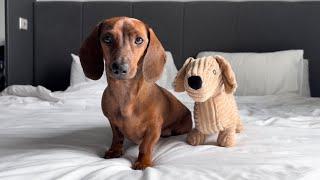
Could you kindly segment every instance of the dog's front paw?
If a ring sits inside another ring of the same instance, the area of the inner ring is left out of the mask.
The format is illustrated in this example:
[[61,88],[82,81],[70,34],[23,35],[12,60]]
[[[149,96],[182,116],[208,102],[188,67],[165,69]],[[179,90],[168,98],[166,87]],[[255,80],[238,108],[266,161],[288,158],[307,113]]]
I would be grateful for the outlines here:
[[105,156],[104,157],[105,159],[118,158],[122,156],[123,154],[123,150],[122,148],[120,149],[109,149],[109,150],[105,152]]
[[152,165],[152,162],[145,162],[137,160],[133,165],[133,167],[132,168],[136,170],[143,170],[148,167],[152,167],[153,163]]

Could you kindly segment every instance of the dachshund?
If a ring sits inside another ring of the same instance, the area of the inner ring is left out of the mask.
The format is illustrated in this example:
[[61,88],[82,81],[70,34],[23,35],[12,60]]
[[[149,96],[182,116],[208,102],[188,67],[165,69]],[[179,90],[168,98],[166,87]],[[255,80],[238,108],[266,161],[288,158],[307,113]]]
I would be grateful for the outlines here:
[[126,17],[115,17],[101,21],[82,44],[80,50],[80,59],[85,75],[89,78],[95,80],[99,79],[102,75],[105,68],[108,85],[104,91],[101,104],[103,113],[109,120],[112,130],[113,135],[111,147],[105,152],[105,159],[117,158],[123,155],[123,147],[124,137],[139,145],[139,155],[132,167],[134,169],[143,169],[153,166],[152,157],[153,150],[160,137],[165,137],[185,134],[190,132],[192,128],[192,118],[190,110],[186,107],[165,89],[155,84],[162,74],[166,60],[165,52],[163,47],[153,30],[148,25],[137,19]]

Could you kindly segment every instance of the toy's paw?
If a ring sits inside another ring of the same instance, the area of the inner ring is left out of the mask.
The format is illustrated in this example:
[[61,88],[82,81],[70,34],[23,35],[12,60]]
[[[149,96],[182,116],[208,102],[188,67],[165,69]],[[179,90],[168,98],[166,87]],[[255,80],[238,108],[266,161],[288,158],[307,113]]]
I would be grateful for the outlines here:
[[195,129],[193,129],[187,136],[187,143],[194,146],[199,145],[204,143],[206,139],[206,135],[202,133]]
[[230,147],[234,146],[236,142],[235,139],[235,129],[228,129],[224,131],[220,131],[218,137],[217,142],[219,146],[226,147]]
[[236,129],[236,133],[238,133],[242,132],[244,128],[243,127],[242,123],[238,123],[240,124],[237,124]]
[[122,156],[123,154],[123,149],[121,148],[117,149],[109,149],[109,150],[105,152],[105,156],[104,157],[105,159],[118,158]]
[[145,162],[137,160],[133,165],[133,167],[132,168],[136,170],[143,170],[148,167],[152,167],[152,162]]

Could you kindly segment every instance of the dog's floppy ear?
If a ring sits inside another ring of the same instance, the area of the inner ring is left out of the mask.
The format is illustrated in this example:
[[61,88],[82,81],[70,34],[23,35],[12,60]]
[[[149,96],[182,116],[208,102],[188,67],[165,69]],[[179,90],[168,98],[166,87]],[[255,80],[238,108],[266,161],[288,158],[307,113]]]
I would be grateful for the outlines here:
[[102,75],[104,70],[104,66],[102,49],[100,43],[100,30],[102,23],[99,23],[93,30],[89,36],[85,40],[82,44],[80,50],[80,61],[83,68],[83,70],[86,76],[91,79],[95,80],[99,79]]
[[143,75],[146,81],[149,82],[154,82],[160,79],[162,73],[166,62],[166,56],[165,51],[161,43],[156,36],[154,32],[151,28],[147,28],[149,37],[149,40],[147,49],[146,53],[144,57],[143,66]]
[[234,93],[237,87],[237,84],[234,72],[233,71],[230,64],[224,57],[220,56],[215,56],[215,58],[217,61],[220,67],[223,78],[225,89],[226,93],[231,94],[229,93]]
[[185,91],[184,83],[184,79],[186,74],[186,69],[189,64],[192,60],[195,60],[191,57],[189,57],[184,63],[182,67],[178,72],[172,85],[173,85],[174,90],[177,92],[181,92]]

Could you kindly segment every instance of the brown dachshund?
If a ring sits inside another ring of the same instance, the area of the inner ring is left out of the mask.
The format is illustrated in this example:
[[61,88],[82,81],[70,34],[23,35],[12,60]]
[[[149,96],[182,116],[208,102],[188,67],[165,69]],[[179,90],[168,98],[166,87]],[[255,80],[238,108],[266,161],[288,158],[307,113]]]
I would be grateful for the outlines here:
[[152,151],[160,136],[165,137],[172,135],[180,135],[190,132],[192,128],[191,112],[169,92],[155,84],[155,81],[159,79],[163,70],[166,60],[164,49],[152,29],[139,20],[126,17],[117,17],[105,20],[95,27],[93,31],[81,46],[80,53],[80,58],[82,66],[87,77],[95,80],[101,77],[105,66],[107,77],[108,85],[103,94],[102,101],[102,109],[105,116],[109,119],[113,134],[112,144],[109,150],[105,154],[105,158],[119,158],[123,153],[123,142],[125,137],[139,145],[139,153],[138,158],[132,167],[135,169],[144,169],[152,165]]

